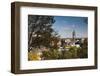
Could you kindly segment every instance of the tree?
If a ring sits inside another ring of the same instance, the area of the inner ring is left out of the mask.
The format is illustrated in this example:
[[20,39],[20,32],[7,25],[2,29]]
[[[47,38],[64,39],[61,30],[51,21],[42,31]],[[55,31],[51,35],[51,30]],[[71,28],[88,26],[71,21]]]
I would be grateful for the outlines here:
[[88,42],[86,38],[81,46],[81,49],[80,58],[87,58],[88,56]]
[[53,16],[47,16],[33,15],[29,15],[28,18],[28,33],[29,31],[28,38],[29,38],[28,41],[28,46],[30,50],[30,47],[36,47],[40,48],[41,45],[46,47],[50,47],[51,46],[51,42],[53,39],[57,40],[58,39],[57,35],[53,35],[54,31],[55,32],[52,28],[52,26],[55,21]]

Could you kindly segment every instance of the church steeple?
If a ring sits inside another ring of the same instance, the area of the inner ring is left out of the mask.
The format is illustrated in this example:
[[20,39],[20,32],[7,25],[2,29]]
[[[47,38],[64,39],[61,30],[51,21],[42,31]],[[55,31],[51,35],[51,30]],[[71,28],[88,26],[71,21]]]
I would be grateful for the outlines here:
[[76,34],[74,29],[72,32],[72,44],[75,45],[75,36]]
[[75,41],[76,34],[75,29],[75,25],[71,26],[73,27],[72,35],[72,39],[74,43]]
[[73,30],[72,35],[73,41],[75,38],[75,34],[76,36],[75,30]]

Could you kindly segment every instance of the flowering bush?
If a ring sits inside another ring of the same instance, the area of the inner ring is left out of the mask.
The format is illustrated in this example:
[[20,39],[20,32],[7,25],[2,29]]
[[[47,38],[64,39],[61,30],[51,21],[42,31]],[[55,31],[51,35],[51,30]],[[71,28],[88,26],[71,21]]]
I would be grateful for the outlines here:
[[28,51],[28,60],[41,60],[41,54],[38,52],[34,52],[30,51],[29,53]]

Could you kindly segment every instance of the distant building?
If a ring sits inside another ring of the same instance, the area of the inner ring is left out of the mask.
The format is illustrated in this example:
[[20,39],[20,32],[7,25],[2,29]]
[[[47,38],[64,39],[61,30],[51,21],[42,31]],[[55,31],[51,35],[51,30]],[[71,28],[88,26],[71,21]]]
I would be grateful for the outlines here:
[[84,40],[88,38],[78,38],[76,37],[76,33],[74,29],[72,32],[72,38],[61,38],[58,43],[58,45],[60,49],[64,48],[68,48],[67,49],[71,46],[81,47],[81,45],[84,41]]

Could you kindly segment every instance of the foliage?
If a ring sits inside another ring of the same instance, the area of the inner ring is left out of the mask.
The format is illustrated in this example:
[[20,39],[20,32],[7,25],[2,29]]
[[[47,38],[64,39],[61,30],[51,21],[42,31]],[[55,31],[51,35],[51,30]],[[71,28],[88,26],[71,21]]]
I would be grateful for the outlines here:
[[42,55],[45,60],[55,59],[59,59],[60,52],[59,51],[54,49],[54,50],[47,51],[43,51],[43,54]]
[[[87,40],[84,40],[82,44],[81,42],[81,47],[72,46],[68,46],[70,47],[63,49],[65,50],[59,51],[59,50],[55,48],[51,48],[44,51],[42,51],[42,55],[40,55],[38,54],[39,50],[38,48],[33,48],[35,49],[31,50],[32,51],[28,53],[29,57],[29,60],[38,60],[42,59],[43,60],[47,60],[60,59],[69,59],[82,58],[87,58],[88,56],[88,47]],[[69,50],[66,50],[67,49]]]
[[70,47],[68,51],[63,51],[63,59],[66,59],[77,58],[77,50],[78,48],[74,46],[75,47]]
[[43,54],[42,54],[45,59],[66,59],[77,58],[77,49],[79,48],[75,47],[70,47],[70,48],[67,52],[66,50],[64,51],[59,51],[56,49],[57,50],[53,49],[55,50],[52,49],[51,51],[43,51]]
[[41,60],[41,56],[42,54],[38,48],[33,48],[29,51],[31,52],[28,52],[28,60]]
[[54,50],[56,49],[49,51],[45,51],[41,52],[44,53],[42,55],[44,58],[44,60],[53,59],[69,59],[82,58],[87,58],[87,49],[88,48],[84,47],[80,48],[82,47],[70,46],[69,50],[65,51],[67,50],[61,51],[56,50],[58,49]]
[[54,40],[54,41],[59,39],[58,38],[58,37],[54,30],[51,28],[53,23],[55,22],[54,17],[52,16],[47,16],[33,15],[29,15],[28,18],[28,31],[29,29],[28,33],[29,31],[29,36],[27,37],[29,37],[28,41],[29,39],[28,43],[28,47],[36,47],[40,48],[41,45],[47,47],[51,47],[51,41]]
[[82,58],[87,58],[88,56],[88,43],[86,38],[82,44],[81,43],[81,48],[79,52],[78,53],[79,57]]
[[28,58],[29,62],[31,60],[41,60],[40,54],[39,54],[36,52],[28,52]]

